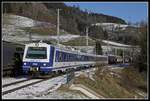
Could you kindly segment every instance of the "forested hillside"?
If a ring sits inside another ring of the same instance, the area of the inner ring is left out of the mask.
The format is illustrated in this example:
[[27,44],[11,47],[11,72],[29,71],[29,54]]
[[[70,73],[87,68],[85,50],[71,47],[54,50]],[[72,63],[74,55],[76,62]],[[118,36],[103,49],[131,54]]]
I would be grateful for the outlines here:
[[[94,23],[102,23],[104,22],[126,24],[126,22],[120,18],[115,17],[107,15],[94,13],[88,13],[87,10],[83,11],[77,6],[72,7],[68,6],[63,3],[31,3],[25,2],[27,3],[4,3],[3,6],[3,13],[11,13],[31,18],[36,20],[49,22],[53,24],[56,24],[57,16],[57,8],[59,8],[61,9],[60,14],[60,28],[63,29],[72,34],[85,35],[85,28],[87,25],[89,26]],[[92,37],[102,39],[107,39],[107,33],[100,28],[100,26],[98,27],[91,27],[92,31],[90,31],[89,36]]]

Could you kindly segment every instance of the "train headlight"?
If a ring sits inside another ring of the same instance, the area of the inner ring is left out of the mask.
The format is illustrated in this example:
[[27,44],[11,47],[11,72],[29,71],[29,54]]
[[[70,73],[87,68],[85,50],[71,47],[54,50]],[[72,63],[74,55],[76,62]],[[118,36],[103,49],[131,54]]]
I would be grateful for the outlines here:
[[45,62],[43,65],[46,66]]
[[23,64],[26,65],[26,63]]

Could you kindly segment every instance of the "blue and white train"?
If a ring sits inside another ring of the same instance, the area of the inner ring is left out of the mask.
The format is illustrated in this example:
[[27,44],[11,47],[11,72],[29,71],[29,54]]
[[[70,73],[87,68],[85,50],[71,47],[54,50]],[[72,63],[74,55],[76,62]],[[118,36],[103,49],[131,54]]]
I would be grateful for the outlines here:
[[53,70],[54,72],[61,71],[65,71],[69,68],[84,67],[82,66],[86,67],[95,65],[96,63],[103,64],[108,64],[108,58],[107,56],[97,55],[90,54],[86,53],[84,53],[77,51],[68,50],[61,48],[45,43],[44,43],[38,42],[40,43],[34,43],[26,44],[23,57],[23,72],[27,74],[27,73],[32,72],[37,72],[47,74],[52,72]]

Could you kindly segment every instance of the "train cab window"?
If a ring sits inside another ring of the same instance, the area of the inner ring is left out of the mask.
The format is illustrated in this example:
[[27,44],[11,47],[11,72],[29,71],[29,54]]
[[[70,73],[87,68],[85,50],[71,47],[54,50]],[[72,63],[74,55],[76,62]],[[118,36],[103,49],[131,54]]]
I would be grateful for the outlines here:
[[47,59],[47,48],[45,47],[28,47],[27,54],[26,53],[26,58],[33,59]]

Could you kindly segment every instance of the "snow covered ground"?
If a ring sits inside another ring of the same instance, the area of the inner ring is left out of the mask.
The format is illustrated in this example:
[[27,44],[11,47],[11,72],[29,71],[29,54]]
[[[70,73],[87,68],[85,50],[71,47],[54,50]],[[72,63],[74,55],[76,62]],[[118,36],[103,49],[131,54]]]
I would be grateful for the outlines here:
[[[66,42],[75,38],[81,37],[79,36],[81,35],[77,35],[66,34],[64,35],[60,35],[60,37],[59,35],[60,41],[65,42]],[[52,36],[50,37],[57,40],[59,38],[56,36]]]
[[34,98],[35,96],[39,96],[44,94],[45,92],[46,94],[48,89],[48,92],[52,90],[53,89],[55,90],[56,88],[54,87],[60,86],[61,83],[65,83],[65,76],[58,76],[60,77],[53,78],[40,83],[38,83],[34,85],[29,86],[22,89],[20,89],[16,91],[2,96],[4,99],[11,99],[16,98],[14,99],[22,98],[20,99],[25,98]]
[[4,77],[6,78],[2,78],[2,85],[3,85],[11,83],[18,81],[25,80],[28,78],[26,77],[20,77],[16,78],[8,77]]
[[25,82],[20,83],[13,85],[2,88],[3,93],[4,92],[15,88],[29,84],[35,82],[40,81],[40,79],[31,79],[33,80],[29,80]]
[[[65,75],[62,76],[60,76],[44,81],[45,82],[40,82],[40,83],[29,86],[18,90],[14,92],[10,93],[7,94],[2,96],[3,99],[80,99],[85,98],[83,99],[88,99],[90,98],[81,93],[77,93],[70,91],[65,91],[57,90],[62,84],[66,84],[66,82],[67,76]],[[84,72],[84,73],[92,79],[93,79],[92,76],[94,73],[95,69],[94,68],[92,69],[79,71],[75,73],[76,75],[77,76],[78,76]],[[12,80],[18,81],[14,79],[16,78],[9,78],[7,79],[5,78],[4,77],[3,82],[8,83],[8,81],[9,79],[12,83]]]
[[[18,42],[29,41],[29,35],[27,34],[22,35],[24,34],[20,35],[16,35],[10,36],[12,35],[3,36],[3,40],[10,42]],[[53,36],[43,35],[34,35],[36,34],[32,35],[32,40],[53,40],[53,39],[57,40],[57,36]],[[60,41],[62,42],[66,42],[73,39],[74,38],[79,37],[81,37],[77,35],[73,35],[67,34],[68,35],[64,35],[60,36]]]
[[17,15],[8,14],[6,15],[6,14],[2,16],[4,17],[6,17],[2,19],[4,19],[3,25],[5,23],[5,19],[7,18],[7,22],[11,25],[18,27],[31,27],[35,26],[35,23],[38,22],[34,20],[29,18]]

